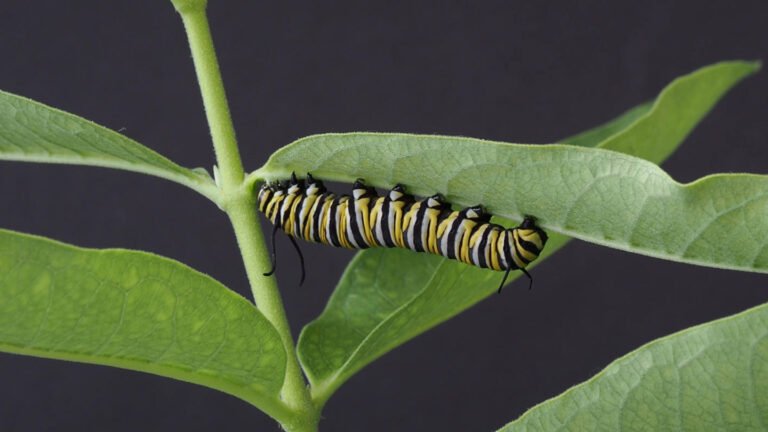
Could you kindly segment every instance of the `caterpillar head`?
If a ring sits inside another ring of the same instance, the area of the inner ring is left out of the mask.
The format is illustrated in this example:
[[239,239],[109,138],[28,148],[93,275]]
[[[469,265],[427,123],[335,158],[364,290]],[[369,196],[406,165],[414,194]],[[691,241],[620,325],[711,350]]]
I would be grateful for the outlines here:
[[[545,231],[536,225],[536,221],[534,217],[526,215],[522,223],[517,228],[520,239],[525,243],[532,245],[536,249],[535,254],[537,256],[543,248],[547,241],[548,237]],[[533,252],[532,248],[526,247],[526,250]]]

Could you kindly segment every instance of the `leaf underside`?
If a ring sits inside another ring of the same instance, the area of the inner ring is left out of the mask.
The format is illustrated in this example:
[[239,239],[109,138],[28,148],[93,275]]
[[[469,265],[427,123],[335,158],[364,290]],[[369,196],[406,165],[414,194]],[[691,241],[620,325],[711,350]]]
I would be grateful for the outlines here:
[[[313,173],[318,178],[346,181],[362,176],[372,185],[386,188],[404,182],[411,192],[422,196],[440,192],[457,205],[485,204],[492,213],[518,221],[523,214],[535,215],[549,231],[550,240],[536,265],[569,241],[557,231],[589,241],[674,260],[755,271],[768,271],[768,218],[763,217],[768,209],[768,180],[763,176],[737,175],[711,177],[685,186],[677,183],[652,163],[618,153],[588,148],[612,149],[637,155],[657,164],[670,155],[717,101],[735,84],[758,69],[758,64],[743,62],[725,62],[698,70],[669,84],[652,104],[641,105],[605,125],[565,140],[581,147],[515,145],[464,138],[365,133],[320,135],[302,139],[278,151],[256,175],[269,179],[287,177],[292,171]],[[323,313],[303,329],[297,348],[317,401],[324,401],[348,378],[381,355],[494,293],[501,275],[438,257],[401,250],[371,250],[360,252],[347,269]],[[662,213],[665,224],[656,223]],[[739,229],[727,228],[737,222]]]

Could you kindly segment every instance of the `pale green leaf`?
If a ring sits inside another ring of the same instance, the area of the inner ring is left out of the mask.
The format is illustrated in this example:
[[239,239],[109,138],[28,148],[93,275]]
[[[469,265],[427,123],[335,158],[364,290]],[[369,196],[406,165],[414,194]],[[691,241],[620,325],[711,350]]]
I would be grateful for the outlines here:
[[301,147],[307,154],[306,169],[321,178],[334,177],[328,173],[352,171],[352,178],[364,176],[372,184],[382,186],[403,182],[414,194],[424,196],[440,191],[455,205],[466,206],[483,203],[492,214],[520,221],[524,215],[534,215],[545,229],[614,248],[670,260],[722,268],[768,272],[765,222],[768,184],[764,176],[744,174],[715,175],[687,184],[677,183],[654,163],[613,151],[564,145],[531,146],[458,138],[393,134],[344,134],[315,137],[310,145]]
[[39,237],[0,230],[0,351],[105,365],[147,372],[210,387],[239,397],[274,415],[283,409],[277,397],[282,385],[286,356],[280,337],[275,329],[251,303],[211,278],[175,261],[147,253],[124,250],[98,250],[78,248]]
[[730,317],[688,329],[652,342],[617,360],[588,381],[572,388],[561,395],[532,408],[517,420],[502,428],[500,432],[535,431],[724,431],[765,431],[768,427],[768,305],[763,305]]
[[82,118],[42,104],[23,97],[0,91],[0,160],[97,166],[127,170],[156,176],[182,184],[195,190],[216,202],[216,187],[210,177],[203,171],[184,168],[148,148],[121,134]]
[[[446,192],[457,203],[467,205],[483,202],[500,214],[516,217],[525,212],[541,217],[546,226],[569,232],[579,232],[593,241],[612,242],[612,246],[635,250],[644,247],[644,253],[672,246],[672,251],[663,251],[665,257],[691,261],[707,254],[710,263],[728,261],[710,241],[725,234],[714,232],[723,227],[707,205],[707,190],[715,191],[726,183],[744,181],[753,185],[751,196],[759,196],[762,177],[731,177],[707,180],[697,185],[679,185],[651,163],[610,152],[562,146],[549,147],[519,146],[468,139],[398,135],[345,134],[310,137],[284,149],[271,160],[267,168],[282,174],[295,170],[343,180],[360,176],[383,187],[402,181],[423,194]],[[317,399],[323,401],[350,376],[382,354],[455,315],[496,291],[501,275],[495,272],[481,270],[435,256],[395,250],[365,250],[351,263],[322,315],[305,328],[299,340],[299,353]],[[690,93],[712,91],[709,100],[715,100],[758,67],[754,63],[728,62],[704,68],[669,84],[653,104],[639,106],[605,125],[566,140],[587,147],[620,142],[613,137],[635,135],[639,141],[653,139],[656,154],[644,154],[648,159],[659,161],[672,152],[712,105],[701,106],[701,97]],[[667,226],[653,223],[652,208],[622,198],[628,189],[645,194],[638,197],[658,208],[673,201],[677,206],[680,220],[695,212],[703,228],[672,226],[677,231],[687,229],[694,248],[675,243],[679,238],[668,239],[653,237]],[[666,121],[653,113],[673,107],[690,112],[670,137],[642,135],[656,123]],[[537,264],[564,245],[569,238],[550,231],[550,239]],[[736,263],[746,268],[764,270],[768,258],[762,257],[757,266],[744,256]],[[748,205],[743,209],[755,218],[760,213],[756,203],[745,197],[733,199]],[[753,255],[765,244],[765,230],[759,240],[749,239]],[[638,222],[639,232],[621,219],[631,213]],[[601,222],[610,211],[615,214]]]

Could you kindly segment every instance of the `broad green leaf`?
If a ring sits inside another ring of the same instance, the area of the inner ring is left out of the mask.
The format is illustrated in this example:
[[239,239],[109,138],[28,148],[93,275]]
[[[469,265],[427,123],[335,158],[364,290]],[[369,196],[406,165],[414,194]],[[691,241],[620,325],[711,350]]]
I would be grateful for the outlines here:
[[[378,357],[431,327],[450,318],[491,294],[499,284],[500,274],[471,267],[438,257],[395,250],[368,250],[360,253],[350,265],[323,313],[305,328],[299,340],[299,353],[317,399],[323,401],[351,375]],[[646,155],[652,160],[660,161],[677,147],[682,139],[708,111],[709,107],[698,106],[700,98],[688,93],[707,91],[709,81],[735,83],[756,69],[752,63],[730,62],[708,67],[676,80],[666,88],[652,105],[646,104],[631,110],[612,122],[566,140],[585,147],[603,146],[599,140],[610,144],[616,134],[630,135],[634,131],[646,130],[656,122],[664,122],[654,112],[671,106],[699,114],[696,118],[688,116],[688,124],[678,124],[680,130],[670,139],[660,136],[644,137],[653,140],[659,155]],[[509,148],[528,155],[544,150],[540,147],[515,146],[471,140],[470,157],[446,157],[454,148],[451,144],[468,142],[462,139],[390,135],[380,136],[354,134],[337,136],[341,142],[334,142],[333,135],[307,138],[317,148],[313,149],[301,145],[285,151],[301,153],[313,150],[315,158],[325,150],[343,159],[349,149],[348,144],[356,145],[361,138],[370,153],[360,152],[357,157],[367,170],[381,153],[391,151],[395,156],[383,159],[401,176],[419,175],[419,169],[409,173],[400,167],[411,166],[411,157],[397,153],[388,144],[393,143],[418,150],[437,143],[441,150],[428,156],[438,160],[425,163],[425,176],[441,177],[443,163],[449,167],[465,160],[469,163],[481,162],[476,155],[490,148],[490,161],[495,164]],[[509,189],[510,203],[499,200],[500,206],[528,202],[525,198],[515,199],[515,194],[522,194],[541,206],[542,198],[553,199],[553,193],[562,189],[563,179],[552,183],[542,165],[538,164],[532,175],[536,177],[536,181],[519,182],[503,181],[498,190]],[[464,187],[461,178],[493,186],[498,184],[496,177],[514,175],[517,166],[534,163],[511,160],[511,165],[487,175],[483,172],[491,165],[486,162],[482,167],[448,180],[448,184]],[[696,187],[676,184],[657,168],[643,161],[627,158],[631,165],[642,166],[645,173],[652,172],[665,188],[684,202]],[[289,157],[277,155],[277,164],[290,170],[318,172],[312,165],[313,159],[296,156],[302,167],[295,166]],[[550,239],[538,263],[567,243],[568,237],[550,231]],[[565,165],[549,164],[552,175],[565,174],[568,167],[574,173],[585,167],[601,165],[594,160],[580,167],[580,162]],[[646,178],[638,171],[614,184],[619,191],[625,187],[624,182],[643,188]],[[467,194],[465,205],[493,197]],[[619,154],[591,151],[595,157],[622,158]],[[594,220],[599,221],[604,210],[602,200],[591,212],[600,214]],[[578,149],[559,147],[556,152],[580,154]],[[729,86],[719,85],[713,98],[722,96]],[[426,186],[422,192],[447,191],[437,186]],[[620,173],[624,167],[609,165],[597,169],[615,169]],[[316,165],[325,167],[329,157],[324,155]],[[602,181],[613,176],[614,172],[595,184],[595,188],[604,188]],[[337,176],[343,179],[343,171],[332,171]],[[706,196],[699,194],[699,200],[706,201]],[[623,209],[624,202],[613,203]],[[454,198],[461,201],[461,196],[454,193]],[[351,167],[358,163],[347,160]]]
[[345,166],[363,166],[352,177],[365,175],[376,185],[403,183],[417,195],[425,196],[440,191],[454,204],[464,206],[483,203],[492,214],[519,221],[525,215],[534,215],[545,229],[614,248],[677,261],[717,267],[751,271],[768,271],[768,253],[766,249],[766,210],[768,177],[744,174],[714,175],[686,185],[676,182],[655,164],[642,159],[607,150],[563,145],[531,146],[457,138],[392,134],[350,134],[318,137],[308,149],[315,164],[307,170],[327,179],[325,172],[342,172]]
[[768,304],[726,318],[704,324],[654,341],[615,361],[591,379],[531,409],[518,419],[502,428],[500,432],[533,431],[668,431],[674,430],[697,431],[764,431],[768,425]]
[[[347,269],[323,313],[304,328],[299,340],[300,359],[313,386],[312,391],[315,398],[322,403],[345,381],[363,367],[385,353],[464,310],[494,292],[501,281],[502,274],[460,264],[432,255],[420,254],[416,256],[408,250],[373,249],[357,255]],[[563,235],[551,240],[557,249],[566,239]],[[542,257],[552,254],[547,250]]]
[[239,397],[274,415],[283,409],[277,397],[282,385],[286,359],[284,348],[276,330],[251,303],[211,278],[175,261],[155,255],[136,251],[84,249],[29,235],[0,229],[0,351],[133,369],[207,386]]
[[128,137],[87,120],[23,97],[0,91],[0,160],[86,165],[122,169],[156,176],[182,184],[195,190],[216,202],[216,188],[210,177],[201,170],[193,170],[182,167]]

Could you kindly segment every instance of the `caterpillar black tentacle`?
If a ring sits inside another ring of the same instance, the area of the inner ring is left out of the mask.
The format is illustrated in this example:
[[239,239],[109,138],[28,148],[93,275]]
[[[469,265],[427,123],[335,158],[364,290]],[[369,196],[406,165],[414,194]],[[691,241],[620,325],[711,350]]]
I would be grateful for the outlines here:
[[[399,184],[382,196],[360,178],[354,182],[351,195],[336,195],[327,191],[322,182],[307,174],[306,180],[297,179],[294,172],[289,181],[263,184],[258,195],[258,207],[274,225],[274,230],[281,229],[290,237],[300,256],[303,282],[304,278],[304,260],[295,238],[353,249],[363,249],[371,247],[396,247],[435,254],[476,266],[505,272],[498,291],[502,289],[510,272],[519,269],[530,279],[529,290],[534,280],[524,267],[537,258],[547,241],[547,234],[537,226],[534,218],[527,215],[519,226],[508,229],[490,222],[491,216],[480,204],[454,211],[442,195],[438,194],[419,200],[406,193],[405,187]],[[274,273],[276,262],[273,240],[272,270],[267,275]]]
[[272,248],[271,257],[271,267],[270,271],[263,274],[265,276],[271,276],[276,270],[276,247],[275,243],[276,235],[278,229],[278,225],[273,225],[273,229],[271,235],[271,250]]

